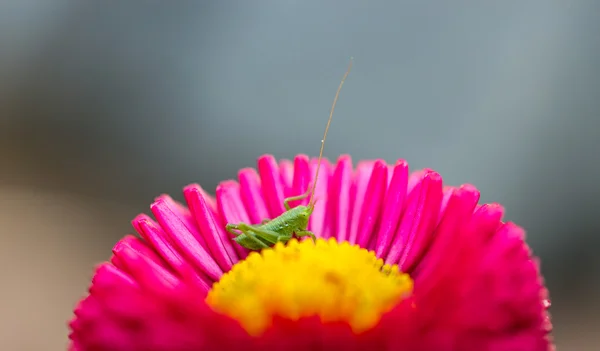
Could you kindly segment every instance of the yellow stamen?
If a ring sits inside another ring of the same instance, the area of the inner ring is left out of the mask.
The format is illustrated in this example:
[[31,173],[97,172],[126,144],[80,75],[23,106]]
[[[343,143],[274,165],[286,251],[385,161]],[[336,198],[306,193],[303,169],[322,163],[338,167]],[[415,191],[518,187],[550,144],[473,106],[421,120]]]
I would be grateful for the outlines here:
[[279,243],[272,248],[263,250],[260,254],[253,252],[245,260],[238,263],[213,286],[207,297],[207,301],[215,310],[238,320],[251,335],[260,335],[271,323],[274,315],[293,320],[310,316],[319,316],[323,322],[343,321],[348,323],[356,333],[370,329],[378,323],[382,314],[389,311],[403,298],[412,292],[413,282],[409,276],[400,272],[397,266],[384,265],[382,259],[377,259],[374,253],[346,242],[338,243],[333,239],[328,240],[318,239],[316,243],[311,240],[299,242],[292,238],[287,245]]

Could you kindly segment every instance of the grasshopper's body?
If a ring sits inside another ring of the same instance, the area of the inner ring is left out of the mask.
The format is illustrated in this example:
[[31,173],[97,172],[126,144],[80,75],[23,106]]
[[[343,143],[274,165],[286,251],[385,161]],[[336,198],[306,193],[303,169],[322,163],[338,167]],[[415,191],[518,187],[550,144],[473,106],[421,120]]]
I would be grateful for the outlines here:
[[298,206],[283,213],[274,219],[260,226],[261,229],[278,232],[282,236],[290,236],[299,231],[306,231],[308,226],[309,217],[313,209],[306,206]]
[[[237,224],[239,225],[228,224],[226,228],[230,232],[237,235],[234,239],[237,243],[252,250],[258,250],[269,247],[279,242],[286,242],[296,235],[296,237],[311,236],[314,240],[315,236],[312,232],[307,230],[309,218],[313,208],[308,206],[297,206],[286,211],[279,216],[271,220],[265,220],[263,224],[257,225]],[[240,231],[241,234],[236,233],[234,230]]]
[[[260,250],[274,245],[278,242],[288,242],[293,236],[300,237],[309,236],[316,240],[316,235],[308,230],[308,223],[315,206],[314,195],[322,157],[324,145],[328,130],[339,94],[345,80],[350,71],[352,64],[352,59],[348,68],[337,90],[331,110],[321,145],[321,149],[317,168],[311,192],[307,191],[305,194],[284,199],[284,206],[286,211],[279,216],[271,220],[264,220],[262,224],[251,225],[243,223],[237,224],[226,224],[226,230],[235,236],[234,241],[244,247],[253,250]],[[298,206],[294,208],[290,207],[289,202],[299,200],[306,198],[310,194],[311,197],[308,206]]]

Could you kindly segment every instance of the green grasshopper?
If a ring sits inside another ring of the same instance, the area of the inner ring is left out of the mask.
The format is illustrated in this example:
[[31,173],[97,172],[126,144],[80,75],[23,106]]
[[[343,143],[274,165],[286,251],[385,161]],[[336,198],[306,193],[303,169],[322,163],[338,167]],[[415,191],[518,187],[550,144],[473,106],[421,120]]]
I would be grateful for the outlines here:
[[[336,104],[342,87],[352,67],[352,57],[350,63],[339,85],[333,102],[323,138],[321,141],[321,147],[314,181],[311,189],[307,190],[304,194],[284,199],[283,203],[286,211],[274,219],[268,220],[263,220],[261,224],[257,225],[252,225],[243,223],[226,225],[226,230],[236,236],[233,240],[243,247],[253,250],[260,250],[274,245],[278,242],[287,242],[294,236],[299,237],[309,236],[316,241],[316,235],[308,230],[308,223],[316,202],[314,196],[326,138]],[[304,199],[310,195],[309,205],[291,208],[289,202]]]

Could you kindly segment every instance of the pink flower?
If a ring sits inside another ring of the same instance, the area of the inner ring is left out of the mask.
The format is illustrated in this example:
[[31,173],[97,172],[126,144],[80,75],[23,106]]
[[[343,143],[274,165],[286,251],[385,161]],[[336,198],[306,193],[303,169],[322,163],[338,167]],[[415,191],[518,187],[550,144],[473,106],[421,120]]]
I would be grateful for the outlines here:
[[[550,338],[551,325],[547,310],[550,305],[537,262],[524,241],[524,230],[512,223],[502,223],[503,208],[497,204],[478,205],[479,193],[473,186],[444,187],[440,175],[430,169],[410,173],[404,160],[391,166],[380,160],[360,162],[354,170],[349,156],[342,156],[334,166],[324,160],[316,191],[317,202],[308,229],[328,241],[281,244],[258,257],[235,243],[225,229],[226,223],[257,223],[284,213],[283,198],[304,193],[313,179],[316,160],[300,155],[292,161],[277,161],[270,155],[258,159],[258,171],[249,168],[239,171],[239,180],[221,182],[213,199],[197,184],[184,188],[186,207],[163,194],[150,206],[156,220],[141,214],[132,223],[142,239],[128,235],[115,245],[112,259],[97,268],[88,295],[78,304],[71,324],[71,351],[303,350],[510,351],[545,351],[554,349]],[[375,252],[378,262],[365,251],[341,243],[346,241]],[[294,202],[292,206],[309,203],[307,199]],[[399,271],[381,264],[398,265]],[[351,301],[368,301],[369,306]]]

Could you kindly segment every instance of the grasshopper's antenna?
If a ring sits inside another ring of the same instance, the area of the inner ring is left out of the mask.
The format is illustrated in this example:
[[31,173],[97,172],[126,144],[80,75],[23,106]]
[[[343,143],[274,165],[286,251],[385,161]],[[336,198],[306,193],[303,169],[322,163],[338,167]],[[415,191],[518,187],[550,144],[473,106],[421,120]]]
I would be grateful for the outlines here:
[[315,202],[313,202],[318,177],[324,148],[326,138],[328,131],[339,95],[343,85],[352,68],[353,58],[351,57],[347,70],[344,75],[338,87],[331,109],[329,117],[321,144],[320,152],[314,181],[309,202],[309,207],[314,207]]

